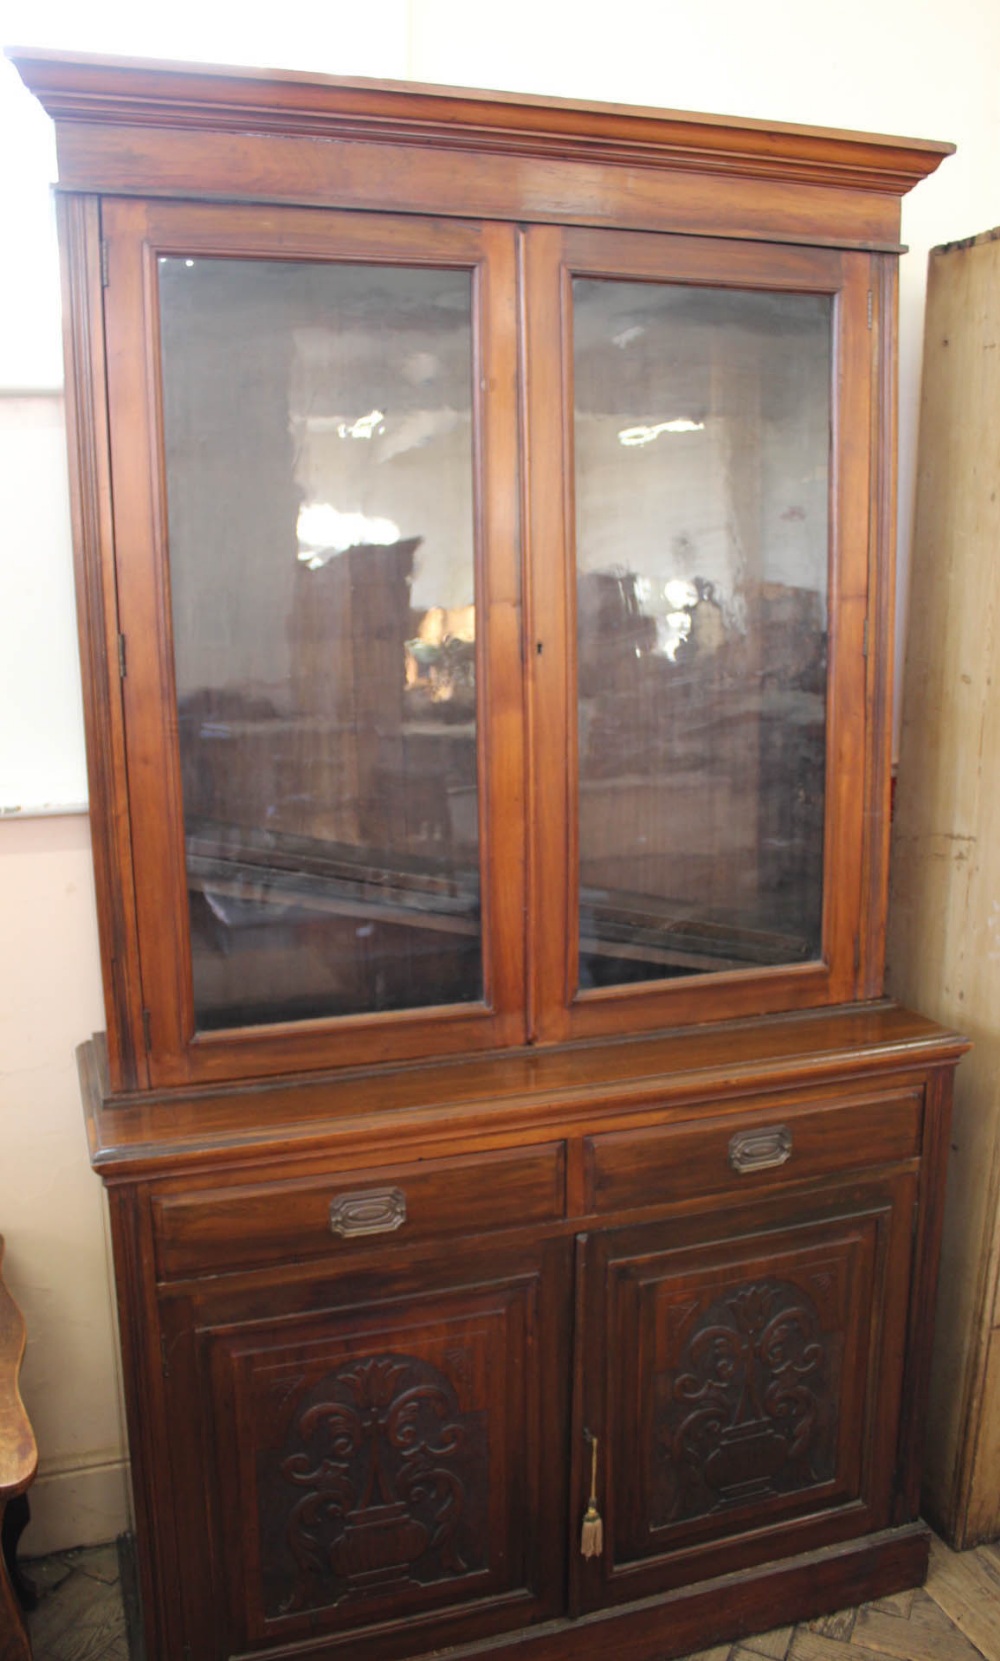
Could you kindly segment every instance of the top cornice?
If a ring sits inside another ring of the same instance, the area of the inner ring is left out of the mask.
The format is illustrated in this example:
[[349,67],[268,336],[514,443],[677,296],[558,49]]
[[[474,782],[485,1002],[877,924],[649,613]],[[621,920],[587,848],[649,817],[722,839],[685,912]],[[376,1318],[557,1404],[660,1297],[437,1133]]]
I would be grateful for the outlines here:
[[56,123],[81,123],[358,140],[549,159],[587,160],[653,168],[809,182],[903,195],[955,150],[953,144],[717,116],[398,82],[338,78],[286,71],[223,68],[12,48],[7,51],[24,81]]

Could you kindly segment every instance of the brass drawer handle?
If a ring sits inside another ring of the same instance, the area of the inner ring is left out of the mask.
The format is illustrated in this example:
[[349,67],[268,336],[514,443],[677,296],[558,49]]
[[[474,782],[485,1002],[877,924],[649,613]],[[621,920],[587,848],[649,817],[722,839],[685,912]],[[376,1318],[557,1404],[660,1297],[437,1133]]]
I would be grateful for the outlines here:
[[729,1143],[729,1162],[734,1171],[741,1174],[752,1173],[781,1166],[791,1157],[793,1143],[790,1130],[786,1126],[780,1125],[752,1129],[734,1134]]
[[331,1232],[342,1237],[355,1237],[394,1232],[403,1225],[407,1217],[405,1193],[396,1187],[373,1189],[338,1195],[330,1204],[329,1223]]

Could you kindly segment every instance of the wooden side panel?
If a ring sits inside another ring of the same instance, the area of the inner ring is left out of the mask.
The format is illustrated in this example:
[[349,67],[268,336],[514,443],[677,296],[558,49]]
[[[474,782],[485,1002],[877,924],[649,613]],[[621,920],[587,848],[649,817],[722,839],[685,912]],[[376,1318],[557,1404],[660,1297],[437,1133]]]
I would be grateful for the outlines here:
[[900,762],[893,840],[888,955],[890,988],[940,1019],[959,1021],[974,1038],[974,1049],[957,1078],[930,1416],[935,1428],[927,1449],[927,1493],[932,1516],[956,1545],[963,1546],[1000,1526],[1000,1510],[971,1531],[970,1498],[997,1268],[1000,1182],[1000,957],[996,945],[996,896],[1000,889],[1000,848],[995,829],[1000,800],[1000,715],[995,690],[1000,668],[1000,576],[995,552],[1000,538],[1000,366],[995,344],[1000,323],[1000,241],[993,232],[971,243],[937,250],[930,257],[918,480]]
[[118,1091],[148,1084],[142,1021],[143,1002],[139,966],[119,662],[118,621],[107,410],[100,209],[96,199],[59,197],[59,220],[64,292],[67,433],[71,463],[69,476],[87,748],[92,834],[111,1084]]
[[859,941],[859,995],[874,997],[883,993],[889,857],[895,598],[897,404],[898,310],[898,267],[893,259],[872,259],[870,278],[872,305],[871,488],[869,530],[869,588],[866,635],[867,671],[867,706],[870,735],[865,778],[865,834],[862,876],[862,920]]
[[128,1427],[130,1465],[135,1514],[139,1587],[146,1653],[150,1661],[170,1661],[183,1652],[179,1624],[182,1564],[186,1572],[185,1545],[178,1535],[169,1453],[186,1432],[165,1413],[164,1390],[170,1374],[169,1348],[163,1334],[151,1271],[153,1259],[145,1195],[134,1187],[117,1189],[109,1195],[124,1395]]

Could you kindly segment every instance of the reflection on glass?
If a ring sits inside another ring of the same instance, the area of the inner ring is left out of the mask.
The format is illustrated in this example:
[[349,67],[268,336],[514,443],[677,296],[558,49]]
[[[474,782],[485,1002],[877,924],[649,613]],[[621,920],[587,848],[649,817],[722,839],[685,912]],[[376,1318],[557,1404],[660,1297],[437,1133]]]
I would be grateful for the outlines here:
[[482,997],[477,810],[473,521],[471,280],[469,273],[428,269],[168,257],[159,261],[164,419],[172,603],[196,1021],[204,1029],[474,1000]]
[[830,300],[824,296],[747,292],[583,278],[574,281],[581,988],[811,960],[821,952],[831,363]]

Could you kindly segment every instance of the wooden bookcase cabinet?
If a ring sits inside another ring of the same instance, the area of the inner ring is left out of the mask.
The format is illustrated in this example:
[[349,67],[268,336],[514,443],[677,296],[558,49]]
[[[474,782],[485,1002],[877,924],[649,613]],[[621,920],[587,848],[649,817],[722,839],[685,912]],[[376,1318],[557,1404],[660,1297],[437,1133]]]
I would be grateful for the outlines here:
[[[17,53],[18,69],[57,121],[74,519],[108,1032],[81,1056],[92,1155],[111,1199],[147,1643],[152,1661],[255,1654],[405,1659],[427,1653],[674,1655],[918,1581],[927,1563],[918,1474],[952,1075],[963,1041],[883,1000],[898,200],[949,147],[748,122],[471,93]],[[406,525],[341,533],[317,482],[387,432],[382,473],[447,448],[445,471],[422,488],[427,524],[448,503],[447,560]],[[657,475],[689,505],[682,476],[723,479],[724,518],[699,522],[702,545],[741,549],[736,578],[673,525],[670,557],[642,554],[615,466],[667,435],[703,435]],[[299,511],[278,599],[240,637],[240,604]],[[390,386],[398,409],[348,407],[339,386]],[[584,1556],[580,1523],[593,1496],[604,1538]],[[237,697],[214,667],[245,651]]]

